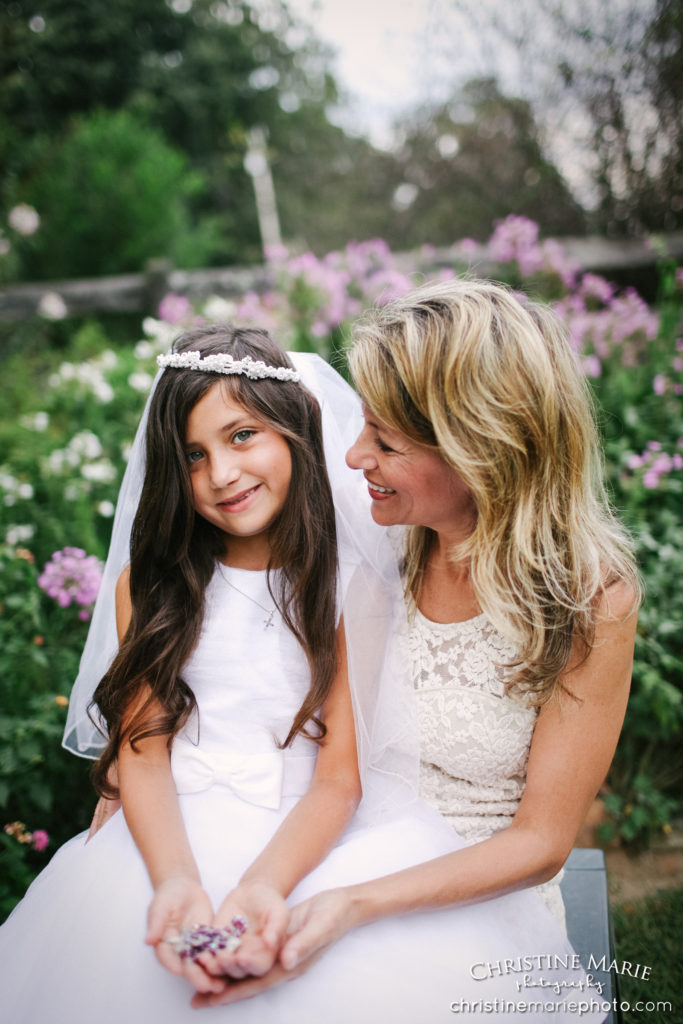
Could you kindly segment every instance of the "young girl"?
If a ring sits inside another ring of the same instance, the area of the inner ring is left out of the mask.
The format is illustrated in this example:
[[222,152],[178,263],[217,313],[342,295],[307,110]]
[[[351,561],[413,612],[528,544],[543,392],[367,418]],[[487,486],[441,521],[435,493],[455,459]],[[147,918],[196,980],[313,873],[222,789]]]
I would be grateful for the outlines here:
[[[0,932],[0,1005],[13,1024],[31,1021],[182,1024],[190,1019],[190,995],[220,994],[235,979],[267,973],[285,941],[289,912],[285,903],[452,852],[460,843],[437,815],[414,803],[401,782],[417,764],[403,717],[403,677],[387,639],[396,630],[395,605],[383,604],[383,533],[366,525],[362,486],[343,466],[343,453],[360,422],[359,406],[349,389],[316,357],[298,358],[298,370],[264,332],[219,326],[190,332],[165,358],[125,475],[102,592],[72,701],[67,743],[84,754],[104,745],[94,774],[98,791],[122,804],[88,842],[80,835],[60,850]],[[551,978],[558,990],[587,984],[566,941],[532,892],[473,907],[379,922],[345,938],[301,980],[238,1006],[206,1011],[225,1021],[374,1022],[381,1014],[400,1022],[451,1020],[453,1000],[521,999],[518,979],[524,963],[525,986],[543,984],[541,955],[554,957]],[[99,741],[83,711],[99,676],[92,713],[107,736]],[[328,476],[319,403],[300,379],[302,373],[323,398]],[[556,1018],[563,1006],[540,1007],[534,1019]],[[112,649],[112,577],[119,648]],[[533,1018],[526,1007],[506,1009],[510,1020]],[[363,813],[350,822],[363,790]],[[582,1019],[599,1020],[604,1015],[595,1009]]]

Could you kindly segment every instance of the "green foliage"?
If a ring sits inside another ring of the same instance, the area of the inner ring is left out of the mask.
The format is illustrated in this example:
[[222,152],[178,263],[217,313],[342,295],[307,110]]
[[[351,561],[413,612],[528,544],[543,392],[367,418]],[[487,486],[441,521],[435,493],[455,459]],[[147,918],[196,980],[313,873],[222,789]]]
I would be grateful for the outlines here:
[[676,800],[663,794],[647,775],[640,774],[635,776],[630,785],[630,791],[626,794],[615,792],[608,793],[604,799],[604,806],[611,819],[599,827],[599,837],[602,842],[609,842],[618,837],[627,846],[633,849],[646,849],[652,838],[658,831],[671,829],[669,823],[677,805]]
[[44,865],[53,851],[37,853],[25,837],[32,834],[26,832],[22,822],[9,823],[9,827],[13,832],[16,825],[18,835],[9,834],[5,831],[0,831],[0,922],[10,913],[17,901],[17,894],[24,892],[37,873]]
[[[75,676],[87,626],[72,608],[61,609],[37,587],[38,568],[29,550],[0,545],[0,758],[0,822],[27,821],[49,833],[51,851],[87,824],[94,802],[87,765],[61,748],[70,685]],[[0,832],[0,915],[7,912],[48,857],[13,837]]]
[[200,174],[188,168],[185,158],[165,141],[162,135],[125,111],[114,113],[99,111],[74,123],[72,131],[46,149],[21,197],[41,212],[41,228],[33,235],[16,243],[23,278],[74,277],[142,270],[147,259],[165,256],[181,266],[200,266],[209,261],[218,243],[212,220],[204,220],[198,227],[192,224],[192,205],[205,188]]
[[[630,977],[626,972],[619,977],[619,995],[623,1008],[623,1024],[670,1024],[681,1017],[680,970],[680,937],[683,918],[683,889],[664,891],[636,903],[629,903],[613,908],[615,935],[618,960],[652,967],[647,979]],[[662,1006],[667,1001],[671,1007]],[[640,1002],[641,1008],[635,1009]]]

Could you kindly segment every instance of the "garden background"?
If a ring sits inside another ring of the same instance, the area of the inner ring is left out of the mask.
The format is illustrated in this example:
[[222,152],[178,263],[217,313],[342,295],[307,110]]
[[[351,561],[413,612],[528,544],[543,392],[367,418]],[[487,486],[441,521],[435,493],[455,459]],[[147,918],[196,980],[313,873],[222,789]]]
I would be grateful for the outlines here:
[[[394,127],[392,147],[382,149],[339,125],[334,113],[344,102],[324,45],[278,1],[210,3],[206,0],[120,0],[114,5],[82,0],[45,0],[39,10],[18,0],[0,4],[0,354],[3,376],[0,471],[0,885],[0,913],[6,914],[60,843],[88,823],[94,804],[87,763],[61,750],[61,736],[130,441],[152,380],[155,357],[186,324],[226,318],[267,327],[288,348],[318,351],[342,369],[351,323],[360,311],[430,277],[485,273],[552,304],[569,326],[571,343],[596,396],[612,500],[633,534],[646,589],[638,630],[632,693],[620,746],[602,795],[603,818],[594,840],[637,853],[673,833],[681,811],[683,695],[683,370],[681,241],[683,148],[683,15],[678,3],[607,0],[598,14],[582,3],[523,0],[517,12],[555,29],[556,45],[538,52],[498,16],[482,27],[535,60],[532,85],[510,96],[495,75],[457,81],[457,39],[451,92],[404,115]],[[113,306],[83,315],[71,307],[66,278],[79,278],[80,294],[95,293],[97,276],[141,273],[159,258],[186,270],[229,268],[233,285],[200,295],[186,273],[182,287],[122,312]],[[646,255],[629,269],[618,259],[604,274],[574,261],[569,236],[638,244]],[[557,136],[573,140],[572,170],[580,166],[583,186],[574,185]],[[25,315],[17,317],[15,298],[31,296]],[[666,907],[680,918],[678,897]]]

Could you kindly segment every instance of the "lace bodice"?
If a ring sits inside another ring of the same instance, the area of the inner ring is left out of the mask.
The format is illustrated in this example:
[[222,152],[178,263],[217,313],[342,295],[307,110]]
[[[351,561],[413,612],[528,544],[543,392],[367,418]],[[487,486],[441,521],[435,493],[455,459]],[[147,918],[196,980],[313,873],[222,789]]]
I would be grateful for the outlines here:
[[[529,750],[538,712],[521,693],[505,689],[505,681],[516,658],[515,647],[498,632],[483,614],[467,621],[444,624],[432,622],[416,611],[407,634],[407,649],[416,690],[421,744],[420,784],[422,797],[442,814],[468,844],[486,839],[511,823],[524,790]],[[560,922],[564,916],[557,878],[538,890]]]

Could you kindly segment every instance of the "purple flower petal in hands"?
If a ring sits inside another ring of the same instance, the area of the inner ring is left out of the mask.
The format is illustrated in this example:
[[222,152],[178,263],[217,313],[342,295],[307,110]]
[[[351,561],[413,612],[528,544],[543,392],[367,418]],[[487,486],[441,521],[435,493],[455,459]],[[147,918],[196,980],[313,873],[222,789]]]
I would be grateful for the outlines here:
[[204,954],[200,960],[182,958],[171,940],[180,937],[184,929],[191,930],[198,925],[211,924],[213,917],[213,909],[209,899],[198,881],[188,877],[166,879],[157,887],[148,911],[148,924],[145,942],[154,947],[157,960],[172,974],[186,977],[197,992],[219,994],[223,992],[226,986],[225,980],[208,973],[202,961],[212,954]]
[[232,982],[222,993],[195,994],[191,1005],[196,1008],[233,1003],[253,997],[286,981],[290,981],[304,973],[321,957],[327,948],[337,941],[356,924],[350,890],[338,889],[322,892],[299,904],[292,910],[285,940],[281,948],[278,960],[267,973]]
[[211,974],[228,976],[234,979],[240,979],[251,975],[260,976],[266,973],[273,967],[285,938],[289,917],[289,910],[285,901],[279,892],[270,886],[260,883],[243,883],[228,895],[214,917],[213,924],[216,928],[234,928],[235,919],[242,919],[246,925],[241,936],[240,946],[232,952],[228,950],[220,951],[213,955],[211,964],[204,955],[200,961]]

